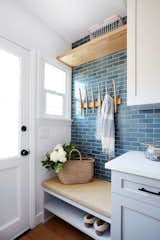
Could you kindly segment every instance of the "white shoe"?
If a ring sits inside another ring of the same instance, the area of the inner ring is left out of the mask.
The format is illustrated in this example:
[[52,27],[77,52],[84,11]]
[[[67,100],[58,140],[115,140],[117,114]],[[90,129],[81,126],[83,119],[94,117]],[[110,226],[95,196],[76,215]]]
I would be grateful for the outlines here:
[[96,221],[94,223],[94,227],[97,235],[103,235],[104,232],[109,229],[110,224],[100,219],[96,219]]
[[97,218],[94,216],[90,214],[86,214],[84,217],[84,222],[85,226],[89,228],[90,227],[92,227]]

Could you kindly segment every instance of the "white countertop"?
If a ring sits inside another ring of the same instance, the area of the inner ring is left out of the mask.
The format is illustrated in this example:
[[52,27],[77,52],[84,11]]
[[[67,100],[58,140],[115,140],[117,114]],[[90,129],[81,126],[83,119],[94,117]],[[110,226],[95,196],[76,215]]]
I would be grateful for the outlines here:
[[137,175],[154,179],[156,179],[160,180],[160,162],[151,161],[151,160],[145,158],[144,152],[136,151],[130,151],[104,164],[106,169],[110,169],[116,171]]

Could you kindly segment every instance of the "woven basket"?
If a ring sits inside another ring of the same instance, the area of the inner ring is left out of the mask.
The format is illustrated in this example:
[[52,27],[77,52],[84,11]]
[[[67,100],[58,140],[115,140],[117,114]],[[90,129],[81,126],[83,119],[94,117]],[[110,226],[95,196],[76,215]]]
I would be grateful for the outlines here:
[[[93,177],[94,173],[94,159],[90,158],[82,158],[81,154],[77,149],[73,149],[70,153],[69,160],[64,164],[63,168],[58,175],[59,180],[64,184],[71,184],[86,183],[91,181]],[[76,152],[79,154],[80,160],[70,160],[70,159],[72,152]]]

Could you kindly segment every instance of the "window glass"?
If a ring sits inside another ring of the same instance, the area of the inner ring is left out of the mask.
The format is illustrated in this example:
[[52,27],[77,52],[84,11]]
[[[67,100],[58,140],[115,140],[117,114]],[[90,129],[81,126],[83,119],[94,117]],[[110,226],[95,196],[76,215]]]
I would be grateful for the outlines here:
[[45,66],[45,89],[48,90],[54,91],[59,93],[63,93],[63,94],[65,93],[66,85],[66,72],[50,64],[46,63]]
[[63,97],[61,96],[49,93],[46,93],[46,114],[53,115],[62,116],[63,114]]
[[19,96],[19,90],[20,68],[20,61],[19,57],[13,55],[5,51],[1,50],[0,51],[0,158],[12,157],[18,155],[19,135],[19,105],[20,101]]

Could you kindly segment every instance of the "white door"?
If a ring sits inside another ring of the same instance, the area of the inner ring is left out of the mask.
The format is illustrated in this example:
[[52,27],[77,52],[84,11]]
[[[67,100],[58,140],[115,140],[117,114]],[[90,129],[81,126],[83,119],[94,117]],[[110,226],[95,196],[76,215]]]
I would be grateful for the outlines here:
[[4,40],[0,39],[0,240],[5,240],[14,239],[14,237],[23,232],[29,228],[29,177],[28,173],[29,159],[28,155],[29,133],[28,125],[29,121],[28,100],[29,100],[28,73],[29,73],[28,64],[29,53],[24,49]]

